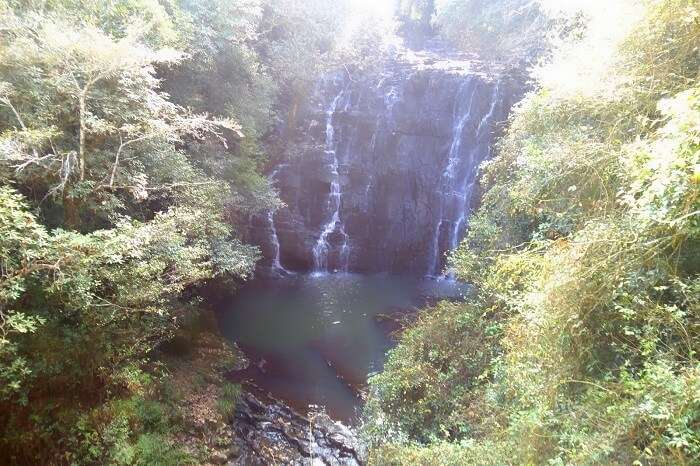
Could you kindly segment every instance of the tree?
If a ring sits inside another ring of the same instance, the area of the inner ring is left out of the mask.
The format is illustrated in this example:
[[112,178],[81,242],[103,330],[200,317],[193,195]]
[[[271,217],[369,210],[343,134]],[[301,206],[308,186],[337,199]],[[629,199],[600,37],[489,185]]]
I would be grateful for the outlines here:
[[548,37],[554,33],[555,23],[538,1],[524,0],[502,0],[498,1],[478,0],[448,0],[440,3],[435,16],[435,23],[441,34],[461,49],[478,54],[485,58],[511,62],[532,61],[545,50]]
[[433,21],[436,10],[435,0],[398,0],[396,3],[396,16],[401,24],[400,31],[411,39],[420,39],[433,34]]
[[[82,411],[123,396],[148,367],[153,367],[152,351],[170,338],[197,299],[197,287],[213,278],[244,280],[249,276],[258,257],[258,250],[237,240],[229,206],[244,196],[276,201],[268,183],[246,183],[210,167],[230,155],[229,147],[247,144],[243,128],[225,111],[211,118],[205,108],[191,109],[177,103],[163,89],[162,77],[189,58],[186,54],[168,47],[184,40],[172,25],[185,20],[173,3],[164,9],[156,2],[135,0],[112,2],[0,2],[0,211],[0,397],[2,443],[0,461],[55,462],[68,459],[67,444],[80,432]],[[249,179],[262,180],[259,164],[240,156],[236,161]],[[138,21],[145,4],[149,23]],[[54,403],[50,392],[64,394]]]
[[[109,216],[114,202],[137,202],[147,198],[148,192],[210,182],[188,167],[184,156],[177,148],[185,138],[202,138],[208,133],[223,140],[221,130],[227,129],[242,137],[239,126],[229,119],[210,120],[204,115],[193,114],[169,101],[167,95],[158,90],[159,81],[155,76],[156,66],[167,66],[181,61],[184,54],[170,49],[153,50],[142,42],[146,29],[138,25],[128,30],[124,38],[115,39],[92,25],[76,27],[58,16],[23,18],[10,14],[4,20],[3,74],[6,80],[0,101],[11,113],[10,119],[17,127],[4,133],[2,161],[21,178],[40,182],[48,195],[61,196],[66,223],[73,228],[79,227],[78,209],[89,201],[91,208]],[[172,162],[165,165],[167,171],[155,166],[169,156]],[[40,105],[44,108],[39,112],[31,111]]]

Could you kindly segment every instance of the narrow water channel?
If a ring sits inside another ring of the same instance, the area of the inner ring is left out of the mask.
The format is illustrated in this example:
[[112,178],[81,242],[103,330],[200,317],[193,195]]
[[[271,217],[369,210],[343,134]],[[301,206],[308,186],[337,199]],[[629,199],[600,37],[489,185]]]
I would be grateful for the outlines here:
[[365,386],[368,374],[382,369],[386,352],[393,344],[392,333],[397,327],[395,320],[413,312],[428,302],[441,298],[459,299],[468,290],[465,286],[452,281],[388,275],[341,274],[297,275],[281,279],[258,279],[247,284],[219,304],[220,327],[225,336],[239,345],[251,360],[250,368],[230,376],[236,381],[252,383],[262,391],[284,400],[300,411],[307,412],[309,405],[323,406],[334,419],[350,422],[356,419],[361,406],[360,391]]

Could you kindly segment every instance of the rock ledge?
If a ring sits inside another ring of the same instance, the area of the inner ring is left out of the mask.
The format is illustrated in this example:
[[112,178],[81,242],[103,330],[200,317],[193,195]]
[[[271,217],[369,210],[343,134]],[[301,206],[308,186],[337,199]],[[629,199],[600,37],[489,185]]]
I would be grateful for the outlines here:
[[267,403],[263,403],[250,393],[244,393],[232,421],[233,438],[228,465],[268,465],[273,464],[298,465],[358,466],[364,464],[362,447],[355,433],[349,428],[331,419],[324,413],[320,412],[305,416],[297,413],[283,403],[274,399]]

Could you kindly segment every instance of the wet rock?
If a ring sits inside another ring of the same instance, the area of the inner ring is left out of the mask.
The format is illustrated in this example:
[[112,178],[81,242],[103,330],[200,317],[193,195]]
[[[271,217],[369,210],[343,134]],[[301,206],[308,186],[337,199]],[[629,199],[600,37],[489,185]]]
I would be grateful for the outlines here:
[[314,413],[308,416],[303,416],[277,400],[271,400],[267,403],[263,403],[250,393],[245,393],[239,405],[232,424],[233,432],[233,449],[237,450],[237,456],[228,463],[238,465],[274,464],[297,465],[321,465],[354,466],[362,464],[362,450],[361,445],[353,431],[339,422],[335,422],[323,413]]
[[[338,182],[341,199],[339,213],[340,225],[328,235],[328,270],[341,268],[347,259],[349,270],[363,272],[429,273],[444,266],[444,255],[465,232],[467,216],[478,198],[478,165],[490,156],[492,147],[512,104],[521,95],[520,84],[497,70],[487,70],[471,57],[436,49],[432,51],[401,51],[390,57],[380,72],[350,75],[344,70],[324,77],[300,114],[298,130],[302,154],[283,155],[275,170],[275,183],[286,206],[273,215],[281,262],[286,269],[305,271],[313,267],[313,249],[330,218],[329,197],[334,179]],[[273,243],[270,222],[264,216],[251,222],[249,239],[260,246],[269,262]],[[333,147],[328,147],[328,109],[334,109],[331,120]],[[337,159],[337,175],[329,161],[329,152]]]

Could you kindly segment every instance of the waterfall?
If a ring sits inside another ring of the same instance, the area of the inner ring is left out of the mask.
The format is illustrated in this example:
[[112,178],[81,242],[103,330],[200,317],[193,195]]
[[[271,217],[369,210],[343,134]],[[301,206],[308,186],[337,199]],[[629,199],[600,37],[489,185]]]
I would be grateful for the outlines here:
[[280,259],[280,246],[278,238],[274,221],[274,214],[271,209],[267,214],[267,219],[271,234],[270,235],[271,243],[273,247],[273,251],[272,266],[273,271],[282,271],[285,269],[281,266]]
[[[467,218],[469,204],[472,199],[472,193],[474,185],[476,181],[476,176],[480,162],[488,158],[492,147],[490,145],[486,147],[486,153],[477,161],[471,161],[471,176],[464,179],[464,183],[461,190],[462,194],[462,203],[458,211],[459,215],[457,220],[454,225],[450,242],[450,249],[453,250],[457,248],[461,239],[460,232]],[[491,134],[482,132],[485,127],[487,132],[491,129],[491,125],[499,99],[500,82],[496,82],[491,98],[491,105],[489,111],[482,119],[477,127],[475,144],[479,142]],[[471,99],[473,100],[473,93]]]
[[427,276],[435,277],[437,276],[440,268],[440,245],[439,241],[442,228],[443,224],[442,213],[444,211],[444,207],[441,202],[440,206],[440,210],[439,219],[437,223],[433,233],[432,250],[432,254],[428,272]]
[[329,221],[324,225],[313,249],[314,273],[328,272],[329,260],[329,253],[332,246],[328,240],[332,233],[337,232],[343,240],[340,248],[338,266],[335,270],[347,271],[349,256],[348,236],[345,231],[345,227],[340,215],[342,196],[340,188],[339,163],[337,153],[337,146],[335,140],[335,130],[333,119],[339,104],[346,92],[343,88],[332,101],[326,112],[326,128],[325,155],[330,158],[330,172],[331,176],[330,187],[327,203],[327,210],[331,213]]
[[[453,115],[453,134],[446,165],[441,177],[441,182],[439,190],[436,223],[433,233],[431,258],[427,275],[436,277],[441,275],[441,258],[445,251],[441,249],[441,239],[445,226],[452,226],[445,233],[447,237],[447,250],[453,250],[458,246],[462,236],[461,232],[468,217],[470,204],[479,164],[489,156],[490,146],[479,144],[488,136],[499,98],[499,83],[494,85],[489,108],[473,130],[475,97],[478,89],[478,81],[469,76],[460,87],[455,104]],[[474,138],[463,145],[466,136]]]
[[[272,246],[272,252],[271,269],[274,274],[287,275],[289,272],[281,265],[280,254],[280,244],[274,220],[274,210],[268,210],[266,217],[270,234],[270,242]],[[280,165],[272,171],[269,177],[270,181],[274,183],[279,172],[285,165]]]
[[[272,210],[268,210],[265,218],[267,222],[267,228],[270,234],[269,238],[270,244],[272,247],[272,257],[270,265],[273,274],[282,275],[288,275],[289,271],[282,266],[282,262],[280,260],[280,243],[279,238],[277,235],[277,228],[275,225],[275,212]],[[273,170],[269,177],[271,183],[275,182],[277,178],[277,175],[281,169],[287,166],[286,164],[282,164]]]
[[[388,52],[382,68],[355,72],[350,76],[345,68],[332,71],[322,77],[299,111],[296,137],[283,141],[276,159],[287,166],[279,174],[279,194],[285,205],[280,213],[261,215],[251,227],[252,237],[265,253],[266,264],[274,269],[321,273],[352,271],[366,273],[386,272],[438,276],[445,272],[445,254],[457,247],[465,235],[478,190],[478,166],[489,157],[496,137],[495,126],[505,120],[510,106],[522,96],[523,88],[514,78],[468,54],[462,54],[445,47],[416,51],[400,48]],[[285,264],[278,264],[280,254]]]

